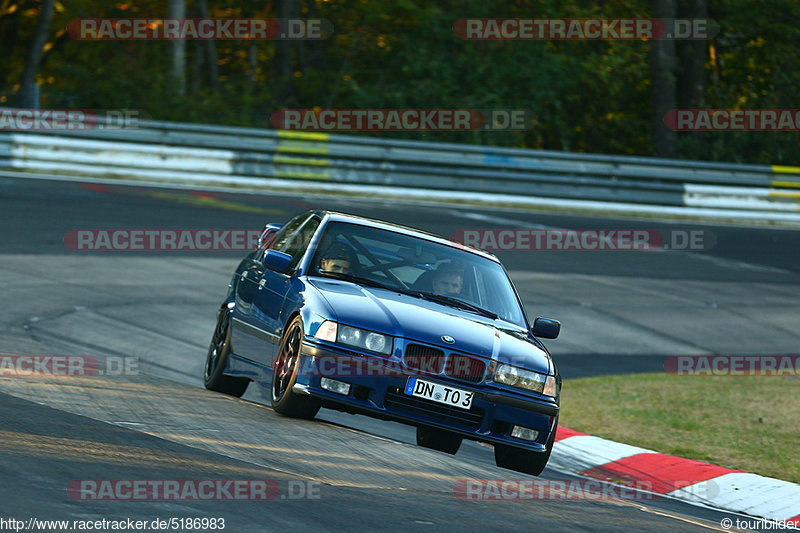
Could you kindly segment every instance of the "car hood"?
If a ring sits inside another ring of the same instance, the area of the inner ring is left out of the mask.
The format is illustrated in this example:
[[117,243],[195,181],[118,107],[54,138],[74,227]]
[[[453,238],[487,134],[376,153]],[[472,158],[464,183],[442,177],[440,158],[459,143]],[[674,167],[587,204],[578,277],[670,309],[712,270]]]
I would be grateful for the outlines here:
[[[552,364],[548,354],[528,338],[525,331],[502,322],[489,319],[473,313],[386,289],[361,286],[348,281],[314,278],[308,282],[318,290],[330,306],[335,318],[338,322],[394,336],[438,346],[445,350],[473,354],[503,363],[508,363],[542,373],[551,373]],[[454,344],[446,344],[441,336],[448,336],[455,339]]]

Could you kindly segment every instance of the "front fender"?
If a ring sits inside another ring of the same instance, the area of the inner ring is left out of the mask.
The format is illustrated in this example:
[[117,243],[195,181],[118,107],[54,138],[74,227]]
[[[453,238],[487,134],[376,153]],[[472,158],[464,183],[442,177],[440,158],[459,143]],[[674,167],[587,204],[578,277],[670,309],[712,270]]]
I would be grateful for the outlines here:
[[324,321],[330,319],[337,319],[331,307],[318,290],[301,277],[291,279],[281,314],[281,321],[284,325],[280,335],[297,315],[301,315],[305,336],[313,336]]

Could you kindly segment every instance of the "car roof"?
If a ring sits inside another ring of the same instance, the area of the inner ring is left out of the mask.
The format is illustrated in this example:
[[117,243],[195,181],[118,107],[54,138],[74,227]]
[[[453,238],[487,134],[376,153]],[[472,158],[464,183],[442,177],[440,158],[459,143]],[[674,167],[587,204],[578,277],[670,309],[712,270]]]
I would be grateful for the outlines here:
[[323,210],[315,212],[320,216],[325,218],[329,221],[343,222],[357,224],[391,231],[405,235],[415,237],[458,249],[484,257],[500,264],[499,259],[491,253],[449,240],[441,236],[411,227],[406,226],[340,212]]

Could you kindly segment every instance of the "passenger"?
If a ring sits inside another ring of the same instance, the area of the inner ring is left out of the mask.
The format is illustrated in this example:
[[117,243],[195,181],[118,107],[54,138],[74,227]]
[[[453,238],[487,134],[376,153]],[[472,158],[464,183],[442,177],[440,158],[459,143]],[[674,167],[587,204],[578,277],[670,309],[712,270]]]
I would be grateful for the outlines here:
[[432,281],[432,289],[435,294],[444,295],[451,295],[460,294],[462,290],[463,278],[463,269],[451,263],[442,263],[434,273]]

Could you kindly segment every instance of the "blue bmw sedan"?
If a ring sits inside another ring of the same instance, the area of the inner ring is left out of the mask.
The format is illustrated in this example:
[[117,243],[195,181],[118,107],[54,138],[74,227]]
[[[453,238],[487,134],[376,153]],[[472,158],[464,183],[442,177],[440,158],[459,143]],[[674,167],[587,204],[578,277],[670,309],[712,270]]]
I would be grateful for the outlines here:
[[314,418],[321,406],[416,425],[418,445],[455,454],[464,438],[493,444],[497,466],[539,476],[548,461],[557,429],[561,379],[541,338],[557,338],[560,322],[539,317],[530,325],[518,295],[503,266],[495,256],[419,230],[340,213],[317,211],[300,214],[284,225],[267,224],[256,249],[239,264],[220,309],[205,364],[204,382],[207,389],[241,397],[252,380],[268,390],[274,410],[289,417]]

